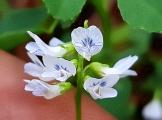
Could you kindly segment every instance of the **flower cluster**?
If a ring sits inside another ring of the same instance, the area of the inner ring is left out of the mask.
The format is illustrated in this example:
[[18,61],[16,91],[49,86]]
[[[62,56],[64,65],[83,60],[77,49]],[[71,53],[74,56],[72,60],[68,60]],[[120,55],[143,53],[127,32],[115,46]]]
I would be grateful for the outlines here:
[[[65,43],[56,38],[52,38],[48,45],[41,40],[38,36],[29,31],[28,30],[28,34],[36,41],[34,42],[29,42],[26,46],[27,51],[30,58],[31,58],[32,62],[26,63],[24,67],[25,72],[37,78],[32,80],[25,80],[26,83],[25,88],[26,91],[31,91],[33,95],[38,96],[42,96],[47,99],[50,99],[57,96],[62,94],[66,91],[70,89],[72,84],[69,79],[71,77],[77,75],[77,65],[80,61],[76,61],[75,55],[73,55],[73,59],[68,57],[68,58],[64,57],[71,53],[75,53],[75,51],[86,60],[90,61],[92,56],[100,52],[103,46],[103,37],[101,31],[95,26],[91,26],[86,28],[79,27],[73,30],[71,36],[72,42]],[[138,57],[136,56],[129,56],[120,60],[112,67],[100,63],[94,62],[85,67],[84,71],[84,75],[82,79],[83,87],[94,99],[100,99],[113,97],[117,96],[117,91],[113,87],[119,80],[120,78],[128,76],[134,76],[138,74],[134,71],[129,68],[137,61]],[[100,77],[95,78],[90,75],[86,74],[85,70],[91,70],[97,73]]]
[[[33,62],[26,63],[24,67],[26,73],[35,77],[39,79],[27,80],[24,81],[28,84],[26,84],[25,89],[27,91],[31,91],[33,95],[38,96],[42,96],[47,99],[50,99],[57,96],[62,94],[63,92],[67,90],[71,87],[71,83],[69,82],[65,82],[68,78],[75,75],[76,73],[76,68],[73,62],[71,61],[66,60],[62,58],[61,57],[68,52],[63,42],[56,38],[54,38],[50,41],[49,45],[45,44],[38,36],[29,31],[28,30],[28,34],[36,41],[34,42],[29,42],[26,46],[27,51],[28,49],[28,54],[32,61]],[[41,61],[37,56],[39,56],[43,59]]]

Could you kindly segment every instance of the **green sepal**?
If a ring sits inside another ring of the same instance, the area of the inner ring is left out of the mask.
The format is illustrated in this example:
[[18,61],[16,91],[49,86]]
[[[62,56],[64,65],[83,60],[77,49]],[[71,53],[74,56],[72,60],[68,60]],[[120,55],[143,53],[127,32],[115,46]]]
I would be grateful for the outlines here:
[[74,47],[72,43],[70,42],[68,42],[64,44],[60,47],[63,47],[67,52],[63,57],[66,59],[70,60],[76,58],[75,56],[77,55]]
[[70,89],[72,86],[70,82],[61,82],[58,84],[61,90],[60,89],[61,93],[62,94],[63,94],[69,90],[70,90]]
[[85,67],[84,71],[85,75],[89,75],[89,76],[98,78],[103,77],[104,72],[103,74],[102,70],[103,68],[108,67],[109,67],[109,65],[100,63],[98,62],[94,62],[90,64]]

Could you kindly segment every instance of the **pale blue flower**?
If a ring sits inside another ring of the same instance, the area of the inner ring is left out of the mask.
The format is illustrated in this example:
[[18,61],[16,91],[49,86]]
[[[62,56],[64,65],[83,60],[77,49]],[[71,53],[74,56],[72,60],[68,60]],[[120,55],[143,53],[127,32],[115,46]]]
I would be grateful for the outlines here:
[[130,70],[130,67],[138,60],[138,56],[130,56],[123,58],[116,63],[115,64],[112,68],[108,67],[103,67],[101,70],[101,71],[103,74],[103,76],[115,75],[119,75],[121,77],[132,76],[136,76],[137,74],[134,70]]
[[32,79],[34,80],[24,80],[27,84],[25,86],[25,90],[28,91],[33,92],[31,93],[35,96],[42,96],[47,99],[51,99],[57,96],[61,95],[61,89],[59,85],[58,84],[54,85],[51,85],[47,83],[37,79]]
[[55,37],[53,37],[49,42],[49,46],[54,47],[55,47],[65,44],[64,42],[63,42],[59,39]]
[[54,77],[57,79],[55,80],[63,81],[67,80],[69,77],[74,76],[75,76],[76,72],[76,68],[74,64],[70,61],[66,60],[62,58],[56,58],[49,56],[43,56],[43,62],[46,68],[45,67],[45,72],[43,72],[42,77]]
[[62,58],[58,58],[50,56],[43,56],[43,64],[38,58],[38,57],[33,54],[29,53],[28,54],[31,59],[32,59],[33,63],[31,62],[25,64],[24,68],[25,72],[35,77],[37,77],[42,80],[47,81],[56,80],[61,81],[65,81],[70,77],[75,75],[76,74],[76,70],[75,65],[71,62]]
[[100,79],[94,78],[91,77],[86,80],[85,79],[84,85],[84,89],[91,95],[93,99],[100,99],[109,98],[116,97],[117,95],[117,91],[113,88],[112,87],[118,82],[119,78],[118,76],[112,75],[114,76],[105,77]]
[[62,48],[64,47],[58,46],[64,43],[62,42],[58,39],[57,38],[53,38],[51,42],[50,40],[50,46],[45,43],[35,34],[29,31],[26,32],[36,41],[34,42],[29,42],[26,46],[26,48],[29,52],[34,54],[37,55],[41,56],[46,55],[57,57],[61,57],[67,52],[66,49]]
[[91,57],[96,54],[100,52],[103,46],[103,37],[101,31],[95,26],[91,26],[87,28],[85,28],[79,27],[73,30],[71,34],[72,42],[77,52],[87,60],[90,61]]

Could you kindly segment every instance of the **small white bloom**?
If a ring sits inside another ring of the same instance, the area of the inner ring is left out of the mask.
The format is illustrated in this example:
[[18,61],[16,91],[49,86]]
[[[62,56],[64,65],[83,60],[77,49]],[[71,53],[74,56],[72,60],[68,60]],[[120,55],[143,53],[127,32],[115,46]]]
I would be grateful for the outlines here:
[[57,57],[62,57],[67,51],[63,48],[60,46],[57,45],[63,44],[59,40],[55,38],[54,37],[50,43],[51,46],[49,46],[45,43],[35,34],[29,31],[26,32],[36,41],[34,42],[30,42],[26,45],[26,49],[31,53],[35,54],[36,55],[42,56],[43,55],[47,55]]
[[75,65],[71,62],[61,58],[57,58],[50,56],[43,56],[43,64],[38,58],[38,57],[33,54],[29,53],[28,54],[31,59],[32,59],[33,63],[30,62],[25,64],[24,68],[25,72],[35,77],[37,77],[41,79],[42,80],[47,81],[56,80],[61,81],[65,81],[70,77],[75,75],[76,74],[76,70]]
[[138,59],[138,57],[136,56],[129,56],[125,58],[123,58],[116,63],[112,68],[107,67],[103,67],[101,71],[102,71],[103,75],[104,76],[115,75],[119,75],[121,77],[131,76],[135,76],[138,74],[134,71],[129,69]]
[[142,113],[143,117],[147,120],[162,120],[162,105],[159,100],[153,100],[150,102],[143,108]]
[[77,52],[87,60],[90,61],[90,58],[94,55],[100,52],[103,46],[103,37],[101,31],[95,26],[91,26],[87,28],[85,28],[79,27],[73,30],[71,34],[72,40],[72,42]]
[[90,94],[93,98],[94,99],[98,99],[109,98],[116,97],[117,95],[117,91],[113,88],[112,87],[118,82],[119,78],[118,76],[112,75],[114,76],[105,77],[101,79],[91,78],[91,77],[87,79],[84,83],[84,88],[87,92],[91,93]]
[[76,68],[74,64],[70,61],[66,60],[62,58],[56,58],[49,56],[43,56],[43,62],[45,66],[45,72],[43,72],[42,77],[54,77],[57,79],[55,80],[63,81],[67,80],[70,77],[75,75],[76,73]]
[[45,82],[35,79],[31,80],[24,80],[27,84],[25,86],[25,90],[27,91],[31,91],[33,95],[38,96],[42,96],[47,99],[51,99],[57,96],[61,95],[61,90],[59,86],[60,85],[51,85]]

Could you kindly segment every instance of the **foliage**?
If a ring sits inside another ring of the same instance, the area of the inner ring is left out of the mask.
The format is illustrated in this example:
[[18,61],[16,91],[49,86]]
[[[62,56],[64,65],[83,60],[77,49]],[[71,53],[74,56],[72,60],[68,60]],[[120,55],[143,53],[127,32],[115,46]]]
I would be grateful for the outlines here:
[[72,1],[66,0],[43,0],[46,6],[49,13],[56,19],[63,21],[67,21],[72,20],[80,13],[82,8],[86,1],[87,0],[70,0]]
[[162,22],[161,24],[162,18],[162,1],[160,0],[156,0],[156,3],[155,0],[128,0],[130,1],[122,0],[118,0],[118,5],[122,16],[125,21],[131,26],[135,28],[143,29],[150,32],[158,32],[162,31]]
[[4,15],[0,22],[0,48],[7,50],[10,50],[15,47],[19,44],[20,44],[28,40],[28,38],[26,34],[26,31],[29,30],[34,31],[40,33],[47,31],[47,29],[45,25],[45,21],[47,20],[47,16],[48,17],[44,8],[33,8],[35,9],[31,9],[15,10],[11,11]]

